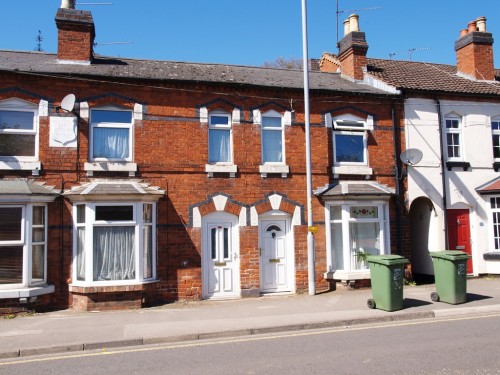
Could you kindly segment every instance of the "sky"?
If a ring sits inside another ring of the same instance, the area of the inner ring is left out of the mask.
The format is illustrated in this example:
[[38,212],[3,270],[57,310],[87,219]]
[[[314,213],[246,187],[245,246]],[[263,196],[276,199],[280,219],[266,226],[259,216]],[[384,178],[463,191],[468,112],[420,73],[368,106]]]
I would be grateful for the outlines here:
[[[76,9],[92,11],[96,29],[96,53],[100,55],[128,58],[260,66],[281,57],[288,59],[302,59],[302,0],[76,0]],[[368,45],[368,57],[375,58],[421,61],[456,65],[454,46],[461,30],[467,27],[468,22],[482,16],[487,17],[487,31],[492,33],[494,40],[495,67],[500,68],[500,0],[307,0],[308,58],[320,58],[323,52],[336,53],[338,13],[339,37],[343,36],[343,21],[352,13],[359,14],[360,31],[365,32]],[[57,31],[54,18],[62,0],[0,0],[2,19],[0,23],[0,50],[37,50],[36,38],[40,31],[42,37],[41,48],[47,52],[57,52]]]

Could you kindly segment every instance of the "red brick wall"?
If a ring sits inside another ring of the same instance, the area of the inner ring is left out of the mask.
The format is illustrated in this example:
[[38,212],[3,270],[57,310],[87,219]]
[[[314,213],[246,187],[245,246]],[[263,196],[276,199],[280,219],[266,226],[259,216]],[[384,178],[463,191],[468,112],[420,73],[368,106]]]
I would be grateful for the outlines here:
[[[48,281],[57,288],[48,303],[62,307],[74,305],[86,309],[140,306],[143,298],[150,304],[181,299],[200,299],[202,295],[201,264],[201,229],[189,227],[190,207],[207,200],[210,195],[221,193],[230,196],[232,200],[248,207],[265,199],[267,195],[277,192],[287,197],[281,208],[286,212],[293,212],[295,202],[306,209],[306,167],[302,91],[239,89],[237,97],[231,87],[204,86],[200,84],[172,86],[165,89],[136,85],[132,86],[116,84],[0,74],[2,87],[17,87],[40,96],[60,99],[72,91],[78,99],[87,98],[90,107],[114,103],[131,109],[135,103],[118,99],[125,96],[148,106],[145,118],[134,127],[134,161],[138,166],[137,177],[166,191],[166,196],[158,203],[157,238],[158,264],[157,274],[159,281],[145,291],[97,292],[70,292],[68,286],[71,282],[72,242],[71,203],[59,197],[49,208],[49,264]],[[369,140],[369,160],[374,172],[373,179],[394,188],[391,104],[387,99],[350,96],[319,95],[313,92],[311,96],[311,124],[313,189],[319,188],[333,182],[332,131],[324,126],[324,113],[350,107],[373,115],[377,120]],[[197,112],[200,105],[222,98],[242,109],[241,123],[233,126],[234,161],[239,167],[235,178],[223,175],[209,179],[205,171],[208,149],[208,127],[200,122]],[[276,177],[262,178],[259,172],[261,160],[260,127],[251,123],[251,108],[259,108],[271,99],[287,109],[292,98],[294,113],[293,125],[285,128],[286,163],[291,167],[287,178]],[[76,169],[78,151],[74,148],[49,148],[49,117],[41,117],[40,122],[40,156],[42,170],[36,179],[66,189],[89,180],[83,169],[83,163],[88,161],[88,122],[84,119],[79,120],[79,175]],[[259,289],[258,227],[248,226],[240,228],[241,280],[242,296],[258,295]],[[318,290],[328,289],[329,285],[322,277],[326,269],[325,219],[323,203],[313,196],[313,218],[319,229],[316,235],[316,281]],[[302,292],[308,290],[307,225],[294,226],[295,264],[295,282],[297,291]],[[28,176],[32,178],[29,172],[0,172],[1,177]],[[95,177],[115,177],[128,178],[125,173],[95,173]],[[0,100],[15,96],[22,97],[21,92],[0,92]],[[229,205],[229,210],[235,214],[240,205]],[[39,99],[24,95],[24,99],[38,103]],[[102,93],[117,94],[108,97]]]

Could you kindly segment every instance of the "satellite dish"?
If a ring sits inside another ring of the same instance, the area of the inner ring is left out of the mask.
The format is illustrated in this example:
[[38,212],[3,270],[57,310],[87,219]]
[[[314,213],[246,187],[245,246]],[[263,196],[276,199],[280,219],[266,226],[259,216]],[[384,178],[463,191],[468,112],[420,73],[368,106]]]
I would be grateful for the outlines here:
[[423,156],[423,154],[421,150],[415,148],[411,148],[401,153],[400,158],[403,163],[407,165],[414,165],[418,164],[421,160]]
[[72,112],[74,108],[76,99],[74,94],[69,94],[65,96],[61,102],[61,104],[60,108],[64,110],[66,112]]

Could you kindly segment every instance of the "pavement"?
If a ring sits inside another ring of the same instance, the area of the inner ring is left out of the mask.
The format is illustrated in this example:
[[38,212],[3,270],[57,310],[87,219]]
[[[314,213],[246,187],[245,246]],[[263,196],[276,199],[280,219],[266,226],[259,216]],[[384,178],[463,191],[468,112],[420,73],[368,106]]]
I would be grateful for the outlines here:
[[425,319],[436,319],[470,315],[500,314],[500,278],[492,277],[467,279],[467,302],[455,305],[431,301],[430,294],[435,291],[435,285],[405,286],[403,296],[403,309],[391,312],[367,308],[367,300],[372,297],[372,289],[338,290],[312,296],[305,294],[284,295],[245,299],[218,301],[211,300],[173,303],[158,307],[133,310],[101,312],[87,312],[67,310],[11,318],[0,318],[0,358],[11,358],[45,354],[96,350],[217,338],[232,337],[330,327],[340,327],[371,323]]

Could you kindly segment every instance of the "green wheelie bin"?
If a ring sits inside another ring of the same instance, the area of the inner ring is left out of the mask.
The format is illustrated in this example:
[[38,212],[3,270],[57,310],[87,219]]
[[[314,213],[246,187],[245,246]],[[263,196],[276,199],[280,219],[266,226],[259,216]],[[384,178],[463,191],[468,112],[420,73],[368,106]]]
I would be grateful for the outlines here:
[[366,301],[369,308],[376,308],[387,311],[401,310],[403,307],[403,293],[404,265],[409,261],[398,255],[376,255],[372,256],[368,256],[367,259],[370,269],[372,292],[373,299]]
[[444,250],[446,251],[430,252],[433,261],[434,267],[435,282],[436,292],[431,293],[431,300],[435,302],[441,301],[452,304],[458,304],[466,302],[467,261],[471,257],[466,252],[454,250]]

